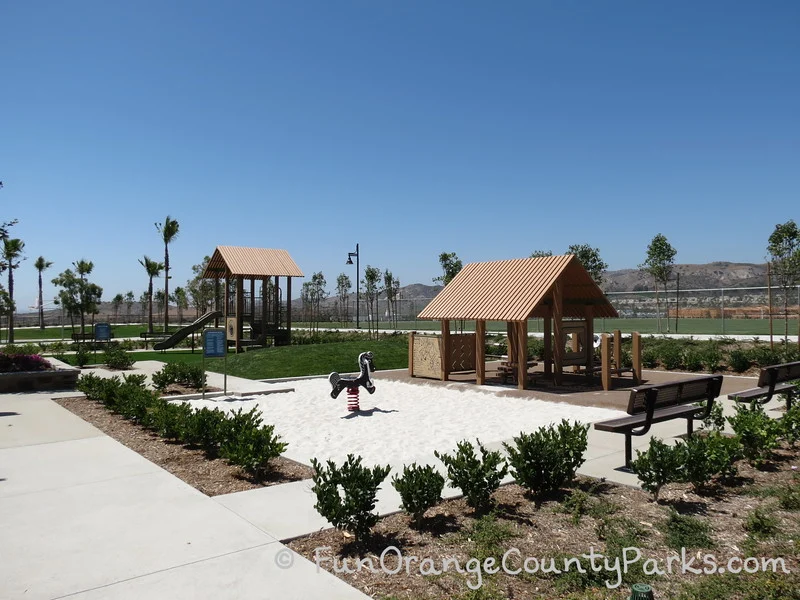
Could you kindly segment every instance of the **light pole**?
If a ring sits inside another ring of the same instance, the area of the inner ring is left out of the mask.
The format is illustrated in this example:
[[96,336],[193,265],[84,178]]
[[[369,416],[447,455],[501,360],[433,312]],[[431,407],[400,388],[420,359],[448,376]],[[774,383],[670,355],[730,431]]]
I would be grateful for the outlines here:
[[353,264],[352,257],[356,258],[356,284],[357,289],[356,302],[356,308],[357,328],[360,328],[359,310],[360,298],[360,285],[359,278],[360,266],[359,245],[357,242],[355,252],[349,252],[346,264],[351,265]]

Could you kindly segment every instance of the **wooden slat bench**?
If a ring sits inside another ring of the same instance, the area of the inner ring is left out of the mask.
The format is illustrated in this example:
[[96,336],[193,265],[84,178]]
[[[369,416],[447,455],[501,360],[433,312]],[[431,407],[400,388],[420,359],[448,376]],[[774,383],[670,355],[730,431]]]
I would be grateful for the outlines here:
[[[630,416],[595,423],[593,427],[597,430],[625,434],[625,467],[629,468],[632,458],[631,440],[633,436],[646,435],[653,424],[679,418],[687,419],[687,435],[693,434],[693,420],[706,418],[710,413],[715,399],[719,396],[723,379],[722,375],[709,375],[667,383],[637,386],[631,390],[627,411]],[[697,401],[706,401],[705,407],[697,407]]]
[[787,409],[791,408],[793,397],[800,389],[800,385],[791,382],[795,380],[800,380],[800,361],[768,366],[761,368],[757,384],[758,387],[730,394],[729,398],[738,402],[757,402],[764,405],[771,400],[775,394],[784,394],[786,397]]
[[[510,378],[513,383],[517,383],[517,373],[518,367],[516,363],[509,363],[503,360],[497,368],[497,371],[502,383],[505,384],[509,378]],[[531,385],[535,385],[536,380],[541,374],[537,372],[528,372],[527,377]],[[534,361],[527,361],[527,368],[535,367],[539,364]]]

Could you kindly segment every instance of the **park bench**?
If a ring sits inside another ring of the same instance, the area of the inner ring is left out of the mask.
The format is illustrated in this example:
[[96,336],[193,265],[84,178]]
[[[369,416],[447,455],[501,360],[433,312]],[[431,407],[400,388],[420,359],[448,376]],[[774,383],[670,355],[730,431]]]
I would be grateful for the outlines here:
[[[687,420],[687,435],[691,436],[693,432],[693,419],[705,419],[710,413],[715,399],[719,396],[723,379],[722,375],[709,375],[667,383],[637,386],[631,390],[627,410],[629,416],[595,423],[593,427],[597,430],[625,434],[625,467],[630,468],[632,457],[631,442],[633,436],[645,435],[654,423],[683,418]],[[696,405],[697,401],[705,401],[705,407]]]
[[92,332],[88,333],[72,333],[71,336],[72,340],[76,342],[83,341],[94,341],[96,335]]
[[786,404],[787,410],[791,408],[793,397],[800,388],[800,384],[792,382],[800,379],[800,361],[768,366],[761,368],[756,388],[746,390],[728,395],[729,399],[739,402],[757,402],[764,405],[771,400],[775,394],[784,394],[786,398]]
[[[507,361],[502,361],[497,368],[497,372],[501,379],[502,384],[505,384],[509,378],[513,383],[517,383],[517,379],[518,367],[516,363],[510,363]],[[541,374],[537,372],[527,372],[527,378],[531,385],[535,385],[536,381]],[[527,361],[527,368],[535,367],[539,364],[534,361]]]

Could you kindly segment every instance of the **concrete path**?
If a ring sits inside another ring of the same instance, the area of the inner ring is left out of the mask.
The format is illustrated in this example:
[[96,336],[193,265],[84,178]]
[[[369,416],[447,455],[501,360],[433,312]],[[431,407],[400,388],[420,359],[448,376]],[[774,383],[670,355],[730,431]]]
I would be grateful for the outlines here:
[[[127,599],[156,598],[172,599],[311,598],[364,599],[363,594],[285,548],[276,538],[122,445],[53,402],[48,394],[0,395],[0,599],[104,598]],[[291,568],[279,568],[276,563],[292,563]]]

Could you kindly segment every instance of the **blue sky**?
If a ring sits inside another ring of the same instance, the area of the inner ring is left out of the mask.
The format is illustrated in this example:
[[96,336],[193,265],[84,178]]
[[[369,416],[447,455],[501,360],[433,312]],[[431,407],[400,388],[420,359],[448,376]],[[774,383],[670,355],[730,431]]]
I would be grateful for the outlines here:
[[5,2],[0,10],[0,167],[2,220],[20,219],[12,234],[25,240],[27,259],[15,274],[18,307],[32,303],[36,293],[35,257],[42,255],[56,264],[47,273],[46,299],[55,295],[49,280],[81,257],[92,261],[106,300],[121,291],[143,292],[148,281],[137,258],[164,256],[154,224],[168,214],[180,221],[180,235],[171,247],[173,287],[190,278],[190,267],[222,244],[286,248],[307,276],[322,270],[332,289],[338,273],[356,274],[344,261],[359,242],[362,265],[390,269],[402,283],[429,283],[439,272],[438,253],[455,252],[466,262],[522,257],[542,248],[561,253],[573,242],[594,245],[612,269],[637,267],[652,236],[662,232],[677,250],[677,262],[764,261],[766,241],[776,223],[800,217],[800,2],[509,1],[500,3],[461,1],[113,2]]

